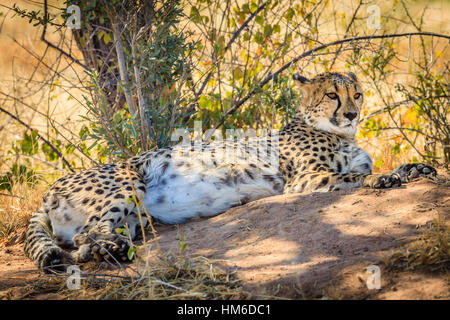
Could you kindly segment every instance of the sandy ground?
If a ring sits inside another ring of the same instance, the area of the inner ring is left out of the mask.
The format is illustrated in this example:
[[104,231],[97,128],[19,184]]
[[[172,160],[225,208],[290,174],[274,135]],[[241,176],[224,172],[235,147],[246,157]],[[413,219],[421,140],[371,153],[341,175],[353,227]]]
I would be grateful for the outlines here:
[[[448,274],[424,271],[388,271],[382,262],[394,252],[402,249],[426,231],[432,221],[440,215],[448,227],[450,196],[448,177],[441,174],[440,178],[448,181],[438,184],[422,179],[396,189],[380,190],[365,189],[306,195],[282,195],[259,200],[230,210],[216,217],[194,221],[178,226],[168,226],[156,225],[160,246],[164,252],[178,253],[180,237],[187,245],[184,254],[191,257],[202,256],[215,260],[221,267],[235,272],[244,287],[254,298],[337,299],[450,299],[450,278]],[[0,298],[23,298],[42,299],[65,298],[57,293],[36,290],[47,277],[39,273],[31,262],[23,256],[21,243],[0,249]],[[381,289],[368,289],[366,282],[371,274],[366,272],[369,265],[380,266]],[[141,256],[149,249],[145,247],[140,250]],[[154,259],[151,253],[148,259]],[[33,290],[31,296],[26,293]]]

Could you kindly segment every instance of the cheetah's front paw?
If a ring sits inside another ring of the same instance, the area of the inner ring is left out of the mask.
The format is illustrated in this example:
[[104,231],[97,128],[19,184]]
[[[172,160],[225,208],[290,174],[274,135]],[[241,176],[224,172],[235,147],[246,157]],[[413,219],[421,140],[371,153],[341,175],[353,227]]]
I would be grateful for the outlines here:
[[393,171],[392,174],[396,174],[400,175],[402,183],[406,183],[409,182],[416,178],[420,177],[435,178],[437,174],[436,170],[434,167],[421,163],[413,163],[409,164],[403,164]]
[[401,186],[401,179],[399,175],[397,174],[384,175],[380,174],[374,174],[366,177],[364,184],[365,186],[378,189],[385,188],[389,188],[397,186]]

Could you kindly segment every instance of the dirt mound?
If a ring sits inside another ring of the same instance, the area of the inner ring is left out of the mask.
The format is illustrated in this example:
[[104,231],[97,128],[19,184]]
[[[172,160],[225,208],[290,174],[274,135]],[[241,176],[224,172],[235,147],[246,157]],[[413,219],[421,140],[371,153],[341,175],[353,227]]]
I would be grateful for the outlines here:
[[[380,190],[363,189],[306,195],[282,195],[263,199],[232,209],[221,215],[208,219],[201,219],[177,226],[154,225],[158,233],[158,241],[164,255],[171,252],[175,255],[179,254],[181,242],[187,245],[182,255],[193,258],[201,256],[214,260],[216,265],[226,270],[233,271],[251,298],[288,298],[413,299],[450,299],[449,276],[441,271],[433,271],[429,268],[408,269],[403,266],[396,271],[387,268],[394,253],[403,252],[412,244],[435,227],[438,220],[448,236],[448,223],[450,196],[448,177],[441,174],[441,184],[422,179],[396,189]],[[24,257],[21,244],[0,249],[0,297],[41,299],[64,298],[58,291],[58,285],[48,286],[39,291],[43,280],[48,278],[37,271],[33,263]],[[380,289],[367,289],[367,279],[372,275],[367,272],[367,267],[373,265],[380,267]],[[141,256],[150,249],[149,261],[154,259],[155,247],[143,246],[139,252]],[[135,268],[130,265],[129,271]]]
[[[171,251],[175,254],[179,251],[179,240],[188,245],[184,252],[190,256],[200,255],[216,260],[223,260],[221,265],[236,271],[245,288],[257,297],[321,298],[388,298],[423,299],[449,298],[448,280],[444,276],[431,274],[421,275],[401,273],[402,278],[395,282],[393,273],[384,272],[382,261],[407,243],[417,239],[440,214],[441,220],[448,218],[450,198],[449,186],[437,185],[427,180],[420,180],[396,189],[382,190],[363,189],[306,195],[281,195],[263,199],[232,209],[221,215],[205,220],[194,221],[180,226],[157,226],[160,246],[164,252]],[[381,273],[381,290],[368,290],[366,283],[370,275],[367,271],[369,265],[379,265]]]

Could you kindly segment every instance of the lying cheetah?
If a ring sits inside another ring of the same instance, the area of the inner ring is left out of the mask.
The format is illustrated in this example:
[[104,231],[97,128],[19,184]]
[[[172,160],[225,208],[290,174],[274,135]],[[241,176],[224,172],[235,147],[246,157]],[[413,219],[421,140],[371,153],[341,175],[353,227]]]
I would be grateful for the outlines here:
[[[293,76],[302,93],[302,101],[293,120],[279,132],[259,139],[269,146],[271,157],[255,156],[257,143],[255,138],[223,143],[218,140],[196,149],[191,143],[147,152],[123,162],[96,167],[76,174],[71,174],[56,181],[44,195],[42,208],[32,216],[26,235],[25,252],[43,270],[63,270],[69,264],[110,257],[127,260],[128,245],[116,232],[116,228],[127,225],[133,239],[142,223],[148,223],[144,208],[155,220],[165,224],[178,224],[195,217],[205,217],[217,215],[234,206],[266,197],[283,193],[329,192],[335,190],[361,187],[386,188],[397,186],[419,176],[436,176],[436,169],[424,164],[406,164],[387,174],[372,174],[372,161],[367,152],[356,146],[354,138],[363,100],[362,90],[354,74],[325,73],[309,80],[297,74]],[[227,146],[238,152],[237,161],[224,161],[223,155]],[[78,248],[68,255],[60,246],[70,246]],[[277,165],[273,166],[274,154]]]

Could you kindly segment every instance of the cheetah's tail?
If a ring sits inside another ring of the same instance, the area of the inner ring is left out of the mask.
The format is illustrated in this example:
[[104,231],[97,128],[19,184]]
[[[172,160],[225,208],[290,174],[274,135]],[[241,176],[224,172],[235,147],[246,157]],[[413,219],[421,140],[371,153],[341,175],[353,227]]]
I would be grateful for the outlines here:
[[52,226],[48,214],[44,212],[42,208],[37,212],[33,213],[28,227],[26,231],[24,249],[25,253],[29,258],[35,262],[39,269],[42,269],[44,272],[49,273],[53,271],[60,272],[66,270],[67,266],[73,264],[71,256],[60,248],[52,237]]

